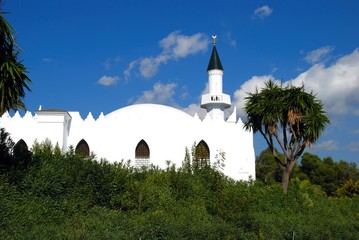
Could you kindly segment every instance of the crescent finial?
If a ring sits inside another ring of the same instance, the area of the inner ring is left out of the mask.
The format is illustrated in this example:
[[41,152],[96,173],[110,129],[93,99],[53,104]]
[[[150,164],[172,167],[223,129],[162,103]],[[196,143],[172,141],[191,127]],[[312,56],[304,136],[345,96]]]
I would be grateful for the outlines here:
[[212,35],[213,43],[213,45],[216,45],[216,41],[217,35]]

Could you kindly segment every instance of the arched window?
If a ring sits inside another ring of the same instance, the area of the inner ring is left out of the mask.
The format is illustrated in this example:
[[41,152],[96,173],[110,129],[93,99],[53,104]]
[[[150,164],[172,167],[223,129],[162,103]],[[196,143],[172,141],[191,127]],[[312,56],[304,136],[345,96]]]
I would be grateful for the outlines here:
[[89,146],[85,140],[83,139],[81,140],[80,140],[75,149],[75,154],[81,155],[86,157],[90,156],[90,151]]
[[196,150],[195,154],[198,159],[209,160],[210,160],[210,152],[209,148],[207,144],[204,140],[202,140],[197,144],[196,149]]
[[135,151],[135,165],[139,167],[144,166],[148,166],[149,164],[150,154],[150,150],[146,142],[142,139],[137,145]]
[[14,152],[19,153],[23,153],[28,151],[28,147],[26,143],[23,139],[20,139],[14,146]]
[[31,159],[31,153],[28,149],[28,147],[26,143],[23,139],[21,139],[14,145],[13,149],[13,153],[14,161],[11,163],[14,164],[16,166],[21,166],[19,165],[26,166],[30,163]]

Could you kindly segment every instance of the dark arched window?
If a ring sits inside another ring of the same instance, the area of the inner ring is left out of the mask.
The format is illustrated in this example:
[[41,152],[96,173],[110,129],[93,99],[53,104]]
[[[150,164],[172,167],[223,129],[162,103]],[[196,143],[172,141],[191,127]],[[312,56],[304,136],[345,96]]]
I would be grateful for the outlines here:
[[75,149],[75,154],[81,155],[86,157],[90,156],[90,151],[89,146],[85,140],[83,139],[81,140],[80,140]]
[[23,153],[28,151],[28,147],[26,143],[23,139],[21,139],[15,144],[14,148],[14,152],[19,153]]
[[209,160],[210,158],[210,151],[208,146],[206,142],[202,140],[197,144],[196,149],[196,153],[195,151],[196,156],[198,159]]
[[208,169],[206,168],[210,166],[210,153],[209,148],[206,142],[202,140],[196,145],[195,150],[195,152],[193,160],[193,169],[195,172],[202,169]]
[[13,154],[14,160],[12,163],[13,165],[18,166],[23,165],[21,166],[26,166],[30,163],[31,159],[31,153],[28,149],[28,147],[26,143],[23,139],[21,139],[14,145],[13,150]]
[[135,162],[136,166],[140,167],[149,165],[150,154],[150,150],[147,143],[142,139],[137,145],[135,151]]

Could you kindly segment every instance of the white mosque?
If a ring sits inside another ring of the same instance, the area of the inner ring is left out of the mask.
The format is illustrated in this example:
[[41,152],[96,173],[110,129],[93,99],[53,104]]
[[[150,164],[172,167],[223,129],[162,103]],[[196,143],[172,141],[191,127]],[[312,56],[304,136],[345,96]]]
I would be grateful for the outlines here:
[[92,152],[99,158],[104,158],[111,162],[129,159],[134,166],[140,166],[152,164],[165,169],[168,161],[180,167],[185,157],[186,148],[190,149],[193,145],[204,150],[202,154],[212,163],[216,161],[220,152],[225,153],[223,173],[236,180],[246,180],[255,178],[255,154],[253,144],[253,133],[244,130],[242,120],[236,116],[236,108],[229,117],[225,118],[224,110],[231,106],[231,100],[229,95],[223,93],[222,88],[223,68],[216,47],[215,37],[212,52],[207,70],[209,93],[202,95],[201,106],[208,112],[202,121],[197,114],[192,116],[178,109],[167,106],[155,104],[137,104],[118,109],[106,115],[102,114],[95,120],[90,112],[86,118],[82,119],[79,112],[58,110],[39,110],[34,113],[28,112],[22,117],[17,111],[12,117],[6,112],[0,119],[0,126],[10,133],[13,140],[16,144],[20,144],[24,147],[32,146],[35,140],[39,142],[49,139],[54,144],[58,143],[63,152],[67,151],[70,145],[74,147],[76,153],[88,155]]

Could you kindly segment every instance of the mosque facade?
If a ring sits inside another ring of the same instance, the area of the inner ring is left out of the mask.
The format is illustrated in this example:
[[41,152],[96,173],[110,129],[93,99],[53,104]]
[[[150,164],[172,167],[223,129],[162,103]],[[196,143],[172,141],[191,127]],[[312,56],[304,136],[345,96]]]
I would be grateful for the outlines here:
[[0,119],[0,126],[10,133],[14,142],[30,148],[36,139],[39,143],[48,138],[53,144],[57,143],[64,152],[68,151],[69,147],[73,146],[76,153],[87,155],[94,153],[98,159],[104,158],[110,162],[125,160],[130,160],[131,164],[138,167],[152,164],[164,169],[169,162],[177,167],[181,166],[185,157],[186,148],[190,150],[193,145],[197,149],[201,149],[202,157],[208,160],[213,165],[220,157],[221,153],[225,153],[223,173],[235,180],[242,180],[255,179],[255,153],[253,145],[253,132],[244,130],[242,120],[236,116],[236,108],[227,119],[224,113],[231,105],[230,95],[223,93],[223,68],[214,42],[212,53],[207,70],[209,90],[207,94],[202,95],[201,107],[206,109],[207,113],[203,120],[196,114],[192,116],[178,109],[158,104],[136,104],[118,109],[106,115],[102,113],[95,119],[90,112],[84,120],[77,111],[47,110],[39,110],[32,113],[28,112],[22,117],[17,111],[12,117],[6,112]]

